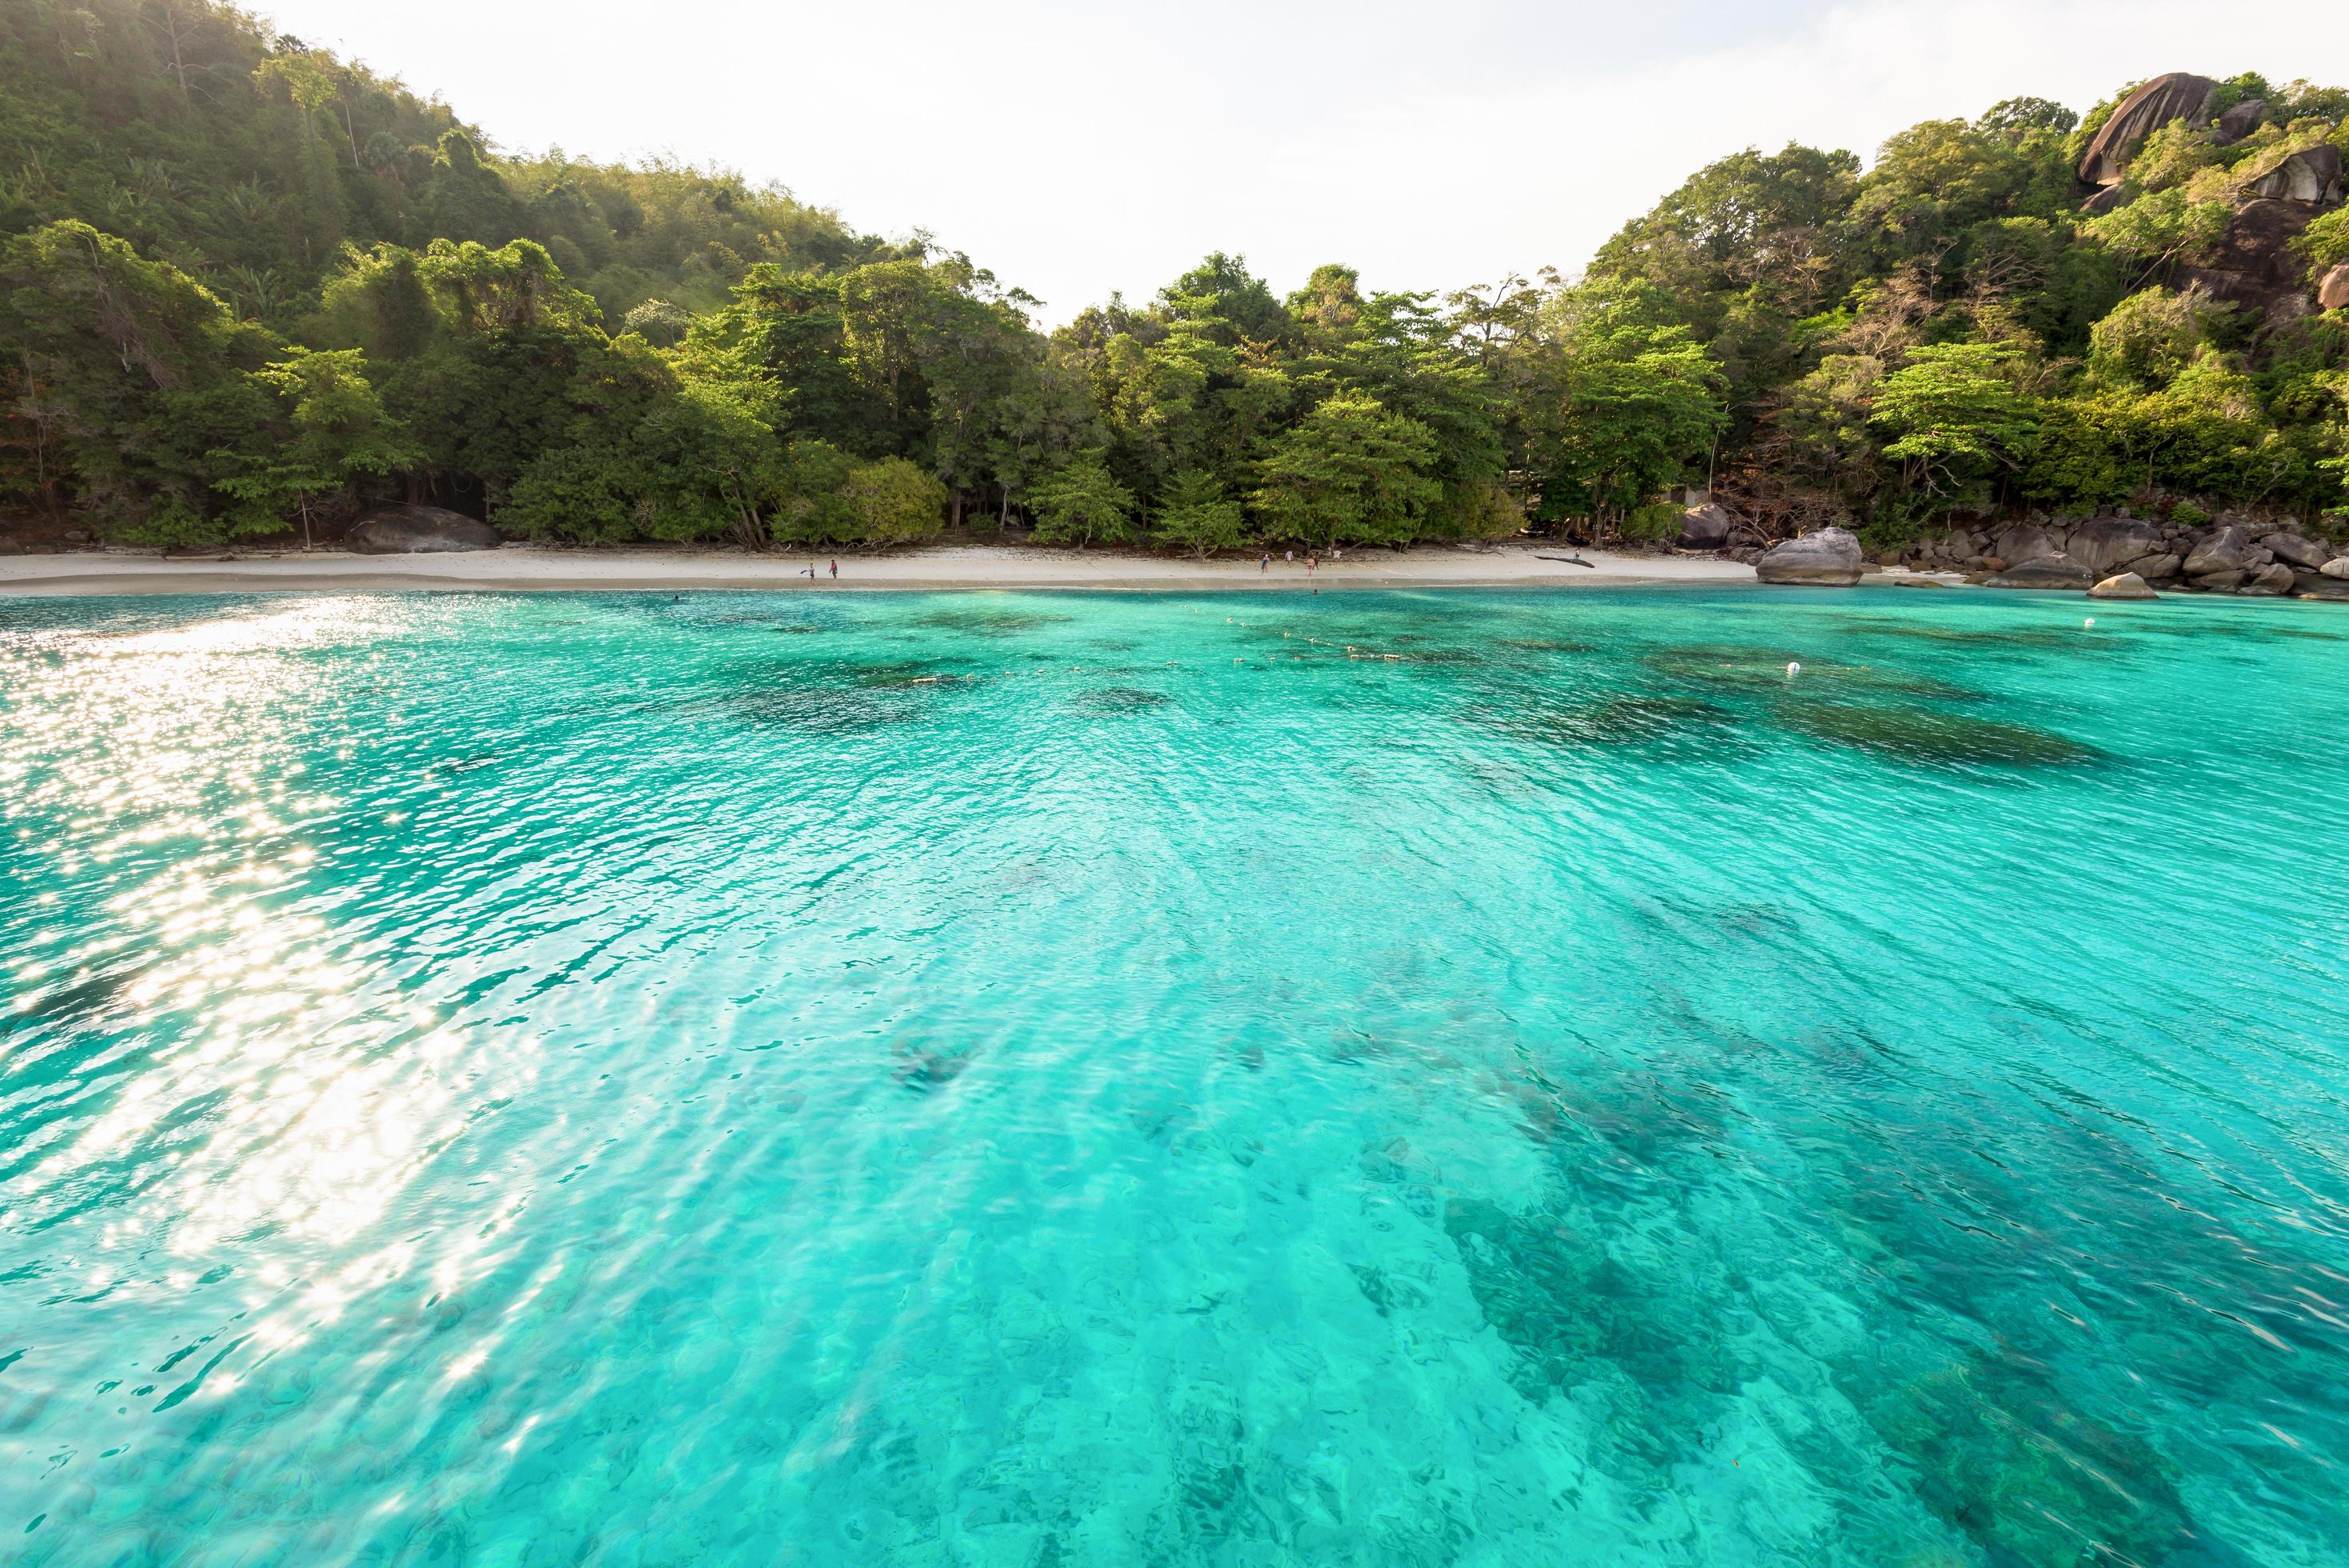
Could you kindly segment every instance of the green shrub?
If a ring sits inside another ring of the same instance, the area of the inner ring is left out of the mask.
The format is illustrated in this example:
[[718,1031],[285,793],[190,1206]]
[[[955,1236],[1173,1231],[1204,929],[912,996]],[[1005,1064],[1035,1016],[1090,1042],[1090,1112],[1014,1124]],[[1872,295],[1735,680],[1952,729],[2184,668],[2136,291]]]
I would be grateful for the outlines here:
[[1670,501],[1658,500],[1635,508],[1624,517],[1621,531],[1625,539],[1645,542],[1658,542],[1678,538],[1683,521],[1682,508]]

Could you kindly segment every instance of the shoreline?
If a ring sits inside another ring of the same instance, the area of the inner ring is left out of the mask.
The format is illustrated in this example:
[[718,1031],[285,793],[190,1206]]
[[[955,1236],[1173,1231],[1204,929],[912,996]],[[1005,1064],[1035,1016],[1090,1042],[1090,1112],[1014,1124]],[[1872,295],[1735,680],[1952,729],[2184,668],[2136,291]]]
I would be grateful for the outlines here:
[[[373,555],[326,551],[166,558],[159,553],[111,551],[0,556],[0,595],[39,596],[195,593],[429,592],[768,592],[1058,590],[1148,592],[1540,587],[1756,582],[1752,566],[1708,556],[1636,556],[1586,550],[1588,568],[1541,558],[1563,548],[1511,545],[1484,550],[1425,547],[1402,552],[1371,549],[1308,573],[1302,562],[1275,561],[1267,573],[1254,561],[1206,561],[999,545],[934,547],[880,556],[840,556],[842,577],[808,579],[804,556],[688,550],[594,551],[514,545],[476,552]],[[818,556],[819,572],[835,557]]]

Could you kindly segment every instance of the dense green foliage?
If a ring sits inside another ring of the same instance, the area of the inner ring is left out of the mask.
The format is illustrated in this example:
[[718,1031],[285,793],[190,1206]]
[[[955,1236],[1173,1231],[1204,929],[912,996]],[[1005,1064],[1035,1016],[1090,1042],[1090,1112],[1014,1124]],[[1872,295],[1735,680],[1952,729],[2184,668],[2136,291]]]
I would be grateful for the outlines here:
[[[1894,134],[1868,168],[1847,151],[1742,151],[1704,169],[1603,247],[1586,274],[1435,294],[1363,293],[1352,270],[1327,265],[1283,298],[1232,255],[1214,253],[1139,306],[1116,298],[1043,334],[1026,296],[926,239],[894,246],[854,234],[831,214],[722,172],[501,155],[447,108],[206,0],[24,0],[0,14],[0,506],[80,516],[115,540],[186,544],[300,529],[395,495],[476,511],[518,536],[581,542],[733,540],[750,547],[900,542],[1018,521],[1043,541],[1210,551],[1272,542],[1317,547],[1508,535],[1531,522],[1588,535],[1669,535],[1667,490],[1710,479],[1774,526],[1845,520],[1895,536],[1941,512],[2001,505],[2341,508],[2349,435],[2349,318],[2219,300],[2207,284],[2252,181],[2302,149],[2347,145],[2342,93],[2236,77],[2220,100],[2266,99],[2265,120],[2238,141],[2180,121],[2150,135],[2098,213],[2073,172],[2086,135],[2106,117],[2027,98]],[[2320,271],[2349,258],[2340,211],[2289,235],[2291,268]]]

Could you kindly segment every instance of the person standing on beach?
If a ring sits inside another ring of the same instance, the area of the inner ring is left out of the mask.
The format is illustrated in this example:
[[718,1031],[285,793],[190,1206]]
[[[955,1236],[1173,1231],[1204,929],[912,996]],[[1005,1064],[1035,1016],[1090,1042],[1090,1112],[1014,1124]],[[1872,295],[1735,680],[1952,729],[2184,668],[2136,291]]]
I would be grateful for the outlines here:
[[1284,550],[1284,562],[1289,563],[1294,563],[1294,553],[1293,549]]
[[1307,562],[1309,575],[1310,579],[1318,571],[1318,555],[1309,552]]
[[830,574],[832,579],[836,582],[839,574],[836,558],[830,561]]
[[1259,571],[1261,575],[1268,573],[1269,565],[1269,556],[1268,552],[1263,554],[1260,560]]

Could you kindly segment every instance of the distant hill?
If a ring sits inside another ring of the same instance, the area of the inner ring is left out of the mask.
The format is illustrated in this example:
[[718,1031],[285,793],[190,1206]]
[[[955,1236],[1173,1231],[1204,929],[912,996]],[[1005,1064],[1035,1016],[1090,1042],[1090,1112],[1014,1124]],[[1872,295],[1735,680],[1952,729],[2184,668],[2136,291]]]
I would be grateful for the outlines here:
[[15,0],[0,15],[0,230],[19,231],[56,219],[81,219],[188,273],[245,314],[283,321],[312,304],[345,242],[421,248],[435,237],[499,245],[519,237],[540,242],[614,325],[649,297],[693,310],[718,305],[753,263],[835,266],[880,251],[830,213],[727,172],[657,164],[641,169],[496,154],[482,133],[441,104],[271,29],[254,16],[202,0]]

